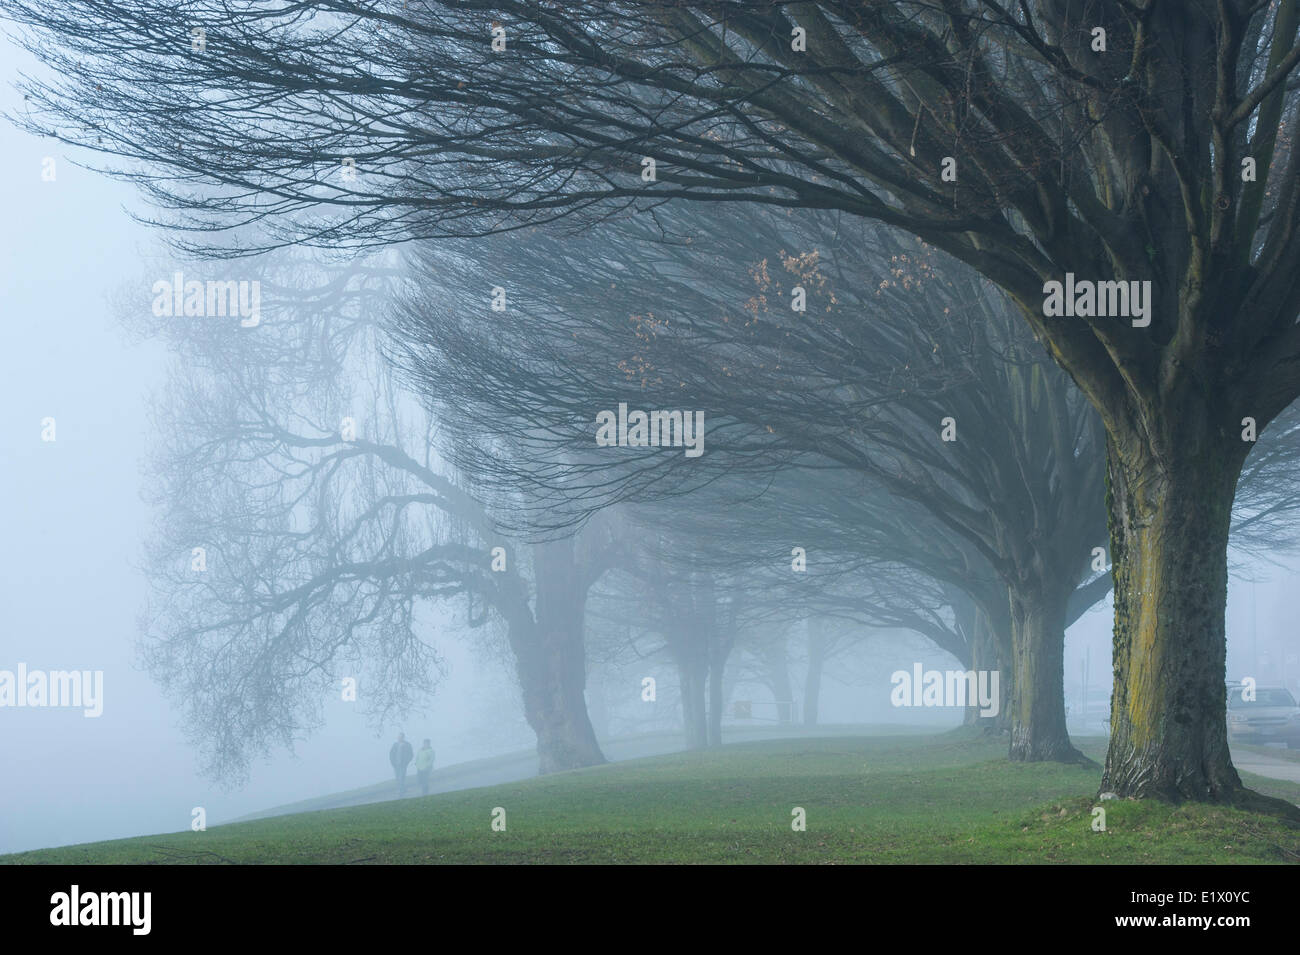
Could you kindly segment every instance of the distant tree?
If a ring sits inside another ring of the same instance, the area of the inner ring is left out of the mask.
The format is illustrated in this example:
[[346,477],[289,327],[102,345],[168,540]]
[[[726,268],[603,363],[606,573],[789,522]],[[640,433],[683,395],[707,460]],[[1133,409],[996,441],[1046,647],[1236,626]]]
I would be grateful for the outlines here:
[[[925,509],[866,484],[846,469],[789,468],[767,476],[761,494],[754,493],[747,479],[721,480],[689,498],[700,560],[744,583],[739,600],[772,620],[771,632],[795,632],[808,620],[835,620],[861,633],[907,630],[920,634],[969,668],[1002,670],[1000,685],[1005,694],[997,718],[985,722],[991,729],[1009,728],[1011,632],[1006,586],[977,551],[937,522]],[[791,565],[801,559],[806,570],[797,573]],[[799,547],[799,557],[792,557],[792,545]],[[876,688],[884,696],[889,687]]]
[[[1299,0],[1225,0],[1212,4],[1119,0],[930,0],[914,3],[581,0],[559,7],[545,0],[461,0],[401,9],[371,0],[270,11],[251,4],[86,0],[56,5],[4,0],[7,15],[44,32],[29,42],[58,79],[29,87],[32,126],[148,165],[134,174],[159,202],[204,215],[215,230],[240,219],[264,221],[284,237],[362,243],[413,235],[473,234],[669,199],[834,208],[906,229],[978,269],[1012,295],[1024,319],[1099,411],[1107,436],[1111,549],[1116,582],[1115,691],[1104,788],[1128,795],[1265,805],[1244,789],[1227,753],[1224,682],[1227,551],[1232,499],[1256,433],[1300,395],[1300,219],[1299,98],[1289,81],[1300,63]],[[1052,314],[1048,283],[1134,282],[1127,314]],[[324,179],[349,157],[367,174],[354,185]],[[194,198],[195,179],[224,188],[222,196]],[[188,40],[199,27],[208,41],[196,56]]]
[[[414,289],[395,327],[400,362],[445,425],[451,456],[490,485],[533,496],[536,520],[561,527],[619,499],[674,498],[686,509],[717,512],[695,494],[703,488],[727,489],[742,502],[786,468],[798,471],[781,501],[768,496],[757,509],[793,510],[822,523],[844,521],[860,552],[966,588],[992,617],[1010,620],[1001,636],[1010,686],[1011,758],[1080,760],[1066,733],[1061,671],[1068,606],[1105,539],[1102,432],[1092,408],[1036,343],[990,284],[929,248],[893,240],[853,218],[721,210],[706,218],[690,209],[655,213],[656,226],[612,224],[561,240],[534,231],[473,242],[450,256],[444,246],[423,246],[412,267]],[[621,407],[702,412],[708,433],[698,458],[678,450],[601,448],[595,442],[597,415]],[[822,533],[778,517],[757,526],[787,530],[785,551]],[[494,276],[508,285],[508,310],[492,315],[483,294]],[[837,488],[815,475],[828,470],[846,472]],[[1000,577],[1002,587],[989,594],[987,577]]]
[[805,726],[815,726],[819,723],[822,677],[825,665],[837,652],[841,652],[851,643],[843,632],[837,632],[826,625],[824,618],[811,618],[808,623],[805,672],[803,696],[802,721]]
[[[415,291],[396,330],[419,391],[440,408],[464,466],[509,490],[531,488],[540,520],[563,525],[624,496],[677,498],[714,529],[704,536],[746,560],[783,546],[843,536],[849,547],[832,546],[837,562],[863,555],[897,561],[963,589],[976,600],[1005,661],[1014,759],[1079,759],[1066,734],[1061,671],[1065,629],[1112,588],[1105,548],[1103,444],[1099,418],[989,288],[940,255],[880,237],[849,218],[717,212],[703,219],[695,211],[656,213],[652,229],[634,221],[556,240],[533,231],[472,243],[455,257],[439,249],[417,257]],[[1266,439],[1267,453],[1245,478],[1234,540],[1256,551],[1279,544],[1279,519],[1300,501],[1295,424],[1279,422]],[[693,460],[674,452],[593,450],[594,413],[626,399],[629,408],[700,408],[709,424],[708,456]],[[471,303],[491,275],[509,284],[510,309],[486,318]],[[485,445],[476,438],[485,428],[511,437]],[[742,521],[724,492],[755,512]],[[827,468],[852,476],[828,487]]]
[[[184,706],[187,726],[214,775],[234,778],[273,743],[289,745],[319,722],[322,699],[340,693],[343,677],[354,678],[358,702],[379,719],[407,710],[443,668],[423,607],[464,603],[463,626],[503,625],[544,772],[603,762],[584,703],[583,602],[617,547],[615,524],[603,519],[572,535],[530,545],[511,539],[433,451],[433,424],[381,359],[378,319],[387,308],[397,270],[379,261],[332,265],[284,254],[262,264],[263,314],[257,327],[241,327],[239,318],[148,318],[141,331],[161,336],[174,355],[169,385],[154,407],[158,446],[148,476],[159,518],[147,564],[154,593],[143,650],[149,670]],[[203,276],[228,277],[209,262]]]

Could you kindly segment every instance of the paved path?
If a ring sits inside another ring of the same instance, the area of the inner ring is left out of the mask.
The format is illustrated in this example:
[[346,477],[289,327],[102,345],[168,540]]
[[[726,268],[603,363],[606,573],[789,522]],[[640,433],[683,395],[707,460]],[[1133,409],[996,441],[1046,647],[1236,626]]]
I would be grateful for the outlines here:
[[1282,758],[1267,756],[1254,751],[1238,750],[1231,754],[1234,766],[1239,770],[1290,782],[1300,783],[1300,762]]
[[[537,776],[537,756],[535,751],[527,750],[502,756],[456,764],[433,771],[429,793],[440,793],[520,781]],[[727,743],[794,737],[871,736],[916,733],[917,729],[874,726],[819,726],[806,728],[800,725],[773,724],[759,727],[728,727],[723,736]],[[231,821],[239,822],[291,813],[341,808],[396,799],[395,783],[391,779],[368,787],[275,807]],[[602,741],[602,749],[611,762],[683,751],[681,733],[673,732]],[[1277,779],[1300,783],[1300,763],[1243,749],[1232,754],[1234,764],[1239,770]],[[407,799],[420,795],[415,773],[408,774]],[[920,733],[943,732],[942,728],[925,728]]]

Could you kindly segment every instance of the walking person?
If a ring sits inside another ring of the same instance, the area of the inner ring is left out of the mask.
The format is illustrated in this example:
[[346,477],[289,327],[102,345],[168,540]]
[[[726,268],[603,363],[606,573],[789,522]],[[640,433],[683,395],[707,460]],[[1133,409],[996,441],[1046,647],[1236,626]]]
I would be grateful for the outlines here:
[[407,768],[413,757],[412,745],[405,740],[404,734],[399,733],[397,740],[390,749],[390,761],[396,776],[399,798],[403,796],[405,789]]
[[431,739],[425,738],[421,748],[415,755],[415,767],[422,795],[428,795],[429,779],[434,762],[434,752],[431,746]]

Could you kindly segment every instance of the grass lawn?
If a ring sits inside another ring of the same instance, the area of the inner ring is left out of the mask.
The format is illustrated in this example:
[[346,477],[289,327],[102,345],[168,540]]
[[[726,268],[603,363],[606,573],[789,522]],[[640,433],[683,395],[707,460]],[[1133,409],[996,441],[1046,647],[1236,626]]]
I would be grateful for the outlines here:
[[[298,814],[182,832],[0,856],[2,863],[737,863],[1279,863],[1300,861],[1300,831],[1273,819],[1230,809],[1107,800],[1105,833],[1090,830],[1099,770],[1049,764],[1013,764],[1005,761],[1005,743],[952,734],[936,736],[846,737],[739,743],[716,751],[653,757],[513,783],[394,802]],[[1248,786],[1300,803],[1300,785],[1244,776]],[[791,831],[792,808],[806,810],[807,831]],[[493,807],[506,810],[506,832],[491,830]],[[1102,756],[1104,740],[1076,741],[1092,757]]]

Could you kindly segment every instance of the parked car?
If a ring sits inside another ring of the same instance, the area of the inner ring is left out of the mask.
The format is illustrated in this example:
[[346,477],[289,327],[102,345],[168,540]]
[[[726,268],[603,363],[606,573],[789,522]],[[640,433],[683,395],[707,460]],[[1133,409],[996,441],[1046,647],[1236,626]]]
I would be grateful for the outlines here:
[[1300,707],[1288,689],[1272,686],[1256,686],[1252,699],[1246,699],[1243,684],[1230,684],[1227,689],[1229,742],[1256,743],[1285,743],[1289,748],[1300,749]]

